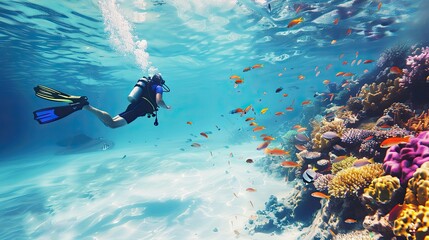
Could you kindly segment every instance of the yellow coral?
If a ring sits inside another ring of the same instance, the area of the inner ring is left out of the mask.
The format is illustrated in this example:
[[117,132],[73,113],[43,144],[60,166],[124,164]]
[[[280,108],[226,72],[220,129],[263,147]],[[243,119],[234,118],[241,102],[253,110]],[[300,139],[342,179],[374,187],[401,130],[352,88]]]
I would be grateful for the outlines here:
[[393,194],[396,190],[400,188],[400,182],[398,178],[397,177],[393,177],[389,175],[379,177],[373,180],[369,186],[369,187],[365,189],[364,194],[370,196],[375,200],[380,203],[386,203],[390,201]]
[[429,109],[427,112],[423,112],[418,116],[413,117],[409,119],[406,125],[409,130],[418,132],[422,131],[429,130]]
[[331,196],[339,198],[345,198],[348,196],[358,196],[363,189],[367,187],[371,183],[373,179],[381,176],[384,172],[381,163],[376,163],[374,164],[369,164],[358,168],[354,167],[349,168],[342,170],[336,174],[329,184],[328,188],[328,192]]
[[382,82],[378,84],[374,83],[370,84],[371,85],[365,84],[363,85],[357,97],[362,99],[363,109],[366,113],[367,111],[374,112],[382,111],[388,107],[394,102],[403,98],[406,93],[406,89],[399,86],[400,80],[401,79],[397,78],[394,80],[389,80],[386,82]]
[[410,179],[408,183],[406,195],[404,201],[406,208],[402,211],[400,215],[394,222],[394,226],[393,231],[396,236],[403,236],[412,239],[429,239],[429,199],[428,195],[429,191],[429,162],[425,162],[413,175],[413,178]]
[[334,163],[332,164],[332,168],[331,170],[332,174],[335,174],[341,171],[341,170],[349,168],[353,166],[353,164],[357,159],[356,157],[350,156],[339,162]]
[[313,150],[319,151],[327,148],[329,144],[329,140],[325,139],[322,137],[323,133],[330,131],[335,132],[337,133],[339,137],[341,137],[345,129],[344,120],[339,118],[336,118],[332,121],[326,121],[325,119],[320,122],[314,120],[311,124],[313,128],[311,135],[313,146]]

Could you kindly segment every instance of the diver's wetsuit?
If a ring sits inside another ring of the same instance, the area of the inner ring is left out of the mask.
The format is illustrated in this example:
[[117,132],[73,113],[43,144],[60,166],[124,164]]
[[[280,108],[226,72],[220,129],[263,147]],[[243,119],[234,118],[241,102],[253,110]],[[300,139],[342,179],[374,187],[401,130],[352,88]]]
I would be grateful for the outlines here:
[[163,89],[161,85],[159,85],[153,84],[155,85],[148,86],[144,92],[143,91],[143,96],[139,101],[129,104],[127,108],[124,112],[123,112],[118,115],[125,119],[128,124],[135,120],[137,117],[144,116],[147,114],[153,114],[156,110],[157,112],[158,107],[156,103],[156,94],[158,93],[162,94],[163,93]]

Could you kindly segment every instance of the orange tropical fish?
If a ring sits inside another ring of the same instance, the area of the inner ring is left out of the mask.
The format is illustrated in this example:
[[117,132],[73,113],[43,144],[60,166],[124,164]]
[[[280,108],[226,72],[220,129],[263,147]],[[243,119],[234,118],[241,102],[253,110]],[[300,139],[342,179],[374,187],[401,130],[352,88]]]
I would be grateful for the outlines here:
[[261,68],[263,68],[263,64],[256,64],[252,66],[252,69]]
[[251,192],[256,192],[256,189],[254,188],[248,187],[250,188],[246,188],[246,191]]
[[390,73],[395,74],[402,75],[403,73],[402,69],[398,68],[400,67],[394,66],[390,68]]
[[245,114],[251,110],[252,106],[253,105],[250,105],[244,109],[244,112]]
[[287,28],[293,27],[294,26],[302,22],[303,22],[303,18],[301,17],[299,18],[298,18],[291,20],[287,26]]
[[308,129],[304,127],[300,127],[302,128],[297,129],[297,132],[300,132],[298,133],[306,131]]
[[335,237],[336,236],[335,232],[331,229],[329,229],[330,234]]
[[208,138],[208,136],[205,132],[201,132],[200,135],[206,138]]
[[341,76],[345,74],[345,72],[341,72],[341,71],[336,74],[337,78],[339,76]]
[[271,136],[267,136],[263,137],[263,140],[266,141],[271,141],[275,140],[275,138]]
[[311,196],[318,198],[329,199],[330,199],[330,196],[327,195],[321,192],[314,192],[310,194],[312,195]]
[[379,11],[380,10],[382,6],[382,2],[379,2],[379,3],[377,7],[377,11]]
[[299,167],[302,165],[296,162],[290,161],[284,161],[280,163],[281,166],[286,168],[290,168]]
[[346,77],[347,77],[355,75],[353,73],[347,72],[342,75]]
[[296,8],[295,12],[296,10],[296,13],[299,13],[302,8],[302,6],[300,5]]
[[357,58],[359,54],[358,50],[357,52],[356,50],[355,57],[356,58]]
[[267,112],[268,108],[263,108],[260,112],[261,114],[265,114]]
[[191,121],[187,121],[186,124],[191,125],[192,125],[192,122]]
[[256,126],[259,125],[255,122],[252,122],[248,125],[252,126]]
[[405,137],[395,137],[389,138],[384,140],[380,145],[381,148],[388,148],[395,145],[408,143],[410,140],[411,136],[407,136]]
[[201,145],[197,143],[192,143],[191,146],[194,147],[201,147]]
[[245,121],[252,121],[256,119],[253,117],[248,117],[250,118],[246,118]]
[[287,97],[289,95],[285,93],[284,92],[283,97]]
[[278,73],[278,75],[280,78],[283,74],[284,73]]
[[346,35],[350,35],[352,33],[352,29],[349,28],[348,30],[347,28]]
[[260,131],[265,129],[265,127],[263,126],[258,126],[254,128],[253,131],[254,132]]
[[290,106],[285,109],[287,111],[293,111],[294,110],[293,107]]
[[361,65],[360,64],[362,61],[360,58],[357,63],[357,65]]
[[304,80],[305,78],[305,76],[301,74],[301,75],[298,76],[299,81],[300,80]]
[[362,72],[367,73],[370,71],[367,69],[366,69]]
[[283,112],[275,112],[275,113],[276,116],[280,116],[284,114]]
[[240,113],[244,113],[244,110],[241,108],[237,108],[235,109],[230,112],[231,114]]
[[357,220],[350,218],[347,219],[343,222],[348,223],[356,223],[357,221]]
[[342,63],[343,65],[347,65],[348,63],[348,61],[343,61]]
[[344,57],[344,53],[343,53],[339,55],[339,59],[343,58]]
[[267,148],[267,146],[271,143],[268,141],[266,141],[262,143],[257,147],[257,150],[261,150]]
[[339,21],[339,19],[337,17],[333,22],[334,25],[337,25]]
[[331,41],[331,45],[332,45],[336,44],[337,40],[335,40],[335,39]]
[[246,72],[251,70],[251,67],[245,67],[243,70],[243,72]]
[[306,100],[301,103],[303,106],[306,105],[311,104],[311,100]]
[[230,79],[239,79],[241,78],[237,75],[234,75],[230,76]]
[[242,79],[236,79],[235,82],[235,84],[241,84],[245,81]]
[[326,70],[329,70],[333,65],[332,64],[328,64],[326,67]]
[[330,83],[330,80],[324,80],[322,83],[326,85]]
[[268,149],[270,148],[265,148],[265,150],[264,150],[266,154],[271,155],[280,156],[289,155],[289,152],[278,148]]
[[364,60],[363,62],[364,64],[368,64],[374,62],[374,60],[373,60],[367,59],[369,60]]
[[302,126],[298,124],[296,125],[294,125],[293,128],[296,129],[302,128]]

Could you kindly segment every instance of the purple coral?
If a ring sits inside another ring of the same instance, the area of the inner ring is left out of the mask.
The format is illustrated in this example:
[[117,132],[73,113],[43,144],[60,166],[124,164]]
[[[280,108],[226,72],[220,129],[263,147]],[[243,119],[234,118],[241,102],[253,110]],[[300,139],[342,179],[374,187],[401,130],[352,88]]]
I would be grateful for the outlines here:
[[413,175],[416,170],[425,162],[429,161],[429,132],[425,131],[420,133],[417,137],[411,139],[409,143],[402,147],[398,145],[393,146],[389,148],[387,152],[384,160],[383,167],[386,173],[399,178],[402,186],[406,186],[407,182]]
[[347,129],[343,134],[341,139],[342,141],[343,142],[350,145],[357,145],[361,143],[364,139],[372,135],[373,135],[373,131],[369,130],[360,129],[350,128],[351,129]]
[[408,56],[408,57],[406,61],[407,69],[403,70],[404,74],[401,81],[401,85],[403,86],[407,86],[411,84],[415,81],[426,81],[426,80],[429,75],[429,47],[425,47],[421,49],[421,53],[420,54],[416,54],[417,49],[412,53],[416,55]]

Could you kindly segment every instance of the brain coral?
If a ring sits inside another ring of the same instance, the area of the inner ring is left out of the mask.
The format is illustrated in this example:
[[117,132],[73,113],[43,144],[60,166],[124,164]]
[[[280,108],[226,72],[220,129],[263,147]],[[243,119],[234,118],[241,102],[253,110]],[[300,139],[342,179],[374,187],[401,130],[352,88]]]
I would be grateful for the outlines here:
[[428,239],[429,233],[429,195],[428,197],[429,189],[429,162],[422,165],[413,175],[409,182],[404,202],[405,208],[401,213],[401,214],[394,222],[394,226],[393,231],[396,236],[401,236],[408,237],[411,239]]
[[369,164],[358,168],[354,167],[345,169],[337,173],[330,183],[329,182],[328,193],[332,196],[338,198],[345,198],[349,196],[359,196],[365,187],[366,188],[371,183],[373,179],[381,176],[384,172],[381,164],[376,163],[374,164]]
[[397,177],[393,177],[389,175],[384,176],[380,177],[374,179],[369,186],[369,187],[365,189],[364,194],[370,196],[375,200],[380,203],[386,203],[390,201],[395,191],[400,188],[400,182],[398,178]]
[[421,165],[429,160],[429,132],[425,131],[420,133],[417,137],[411,139],[409,143],[404,146],[395,145],[389,148],[384,159],[383,167],[386,173],[399,178],[402,186],[406,186],[408,180],[412,177],[414,173]]

